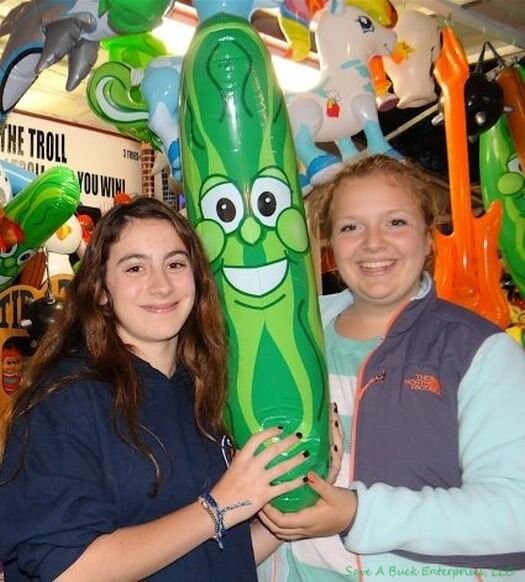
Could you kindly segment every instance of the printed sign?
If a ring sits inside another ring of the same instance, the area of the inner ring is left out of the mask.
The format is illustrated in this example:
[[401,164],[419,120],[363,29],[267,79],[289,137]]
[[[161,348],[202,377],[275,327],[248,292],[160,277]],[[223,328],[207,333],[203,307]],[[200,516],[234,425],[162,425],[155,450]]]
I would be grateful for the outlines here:
[[9,116],[5,125],[0,131],[0,159],[19,165],[38,175],[52,166],[65,164],[77,172],[82,194],[81,201],[83,205],[98,208],[104,211],[112,206],[112,199],[117,193],[125,192],[131,195],[141,193],[141,177],[140,144],[123,136],[116,134],[60,122],[21,112],[13,112]]

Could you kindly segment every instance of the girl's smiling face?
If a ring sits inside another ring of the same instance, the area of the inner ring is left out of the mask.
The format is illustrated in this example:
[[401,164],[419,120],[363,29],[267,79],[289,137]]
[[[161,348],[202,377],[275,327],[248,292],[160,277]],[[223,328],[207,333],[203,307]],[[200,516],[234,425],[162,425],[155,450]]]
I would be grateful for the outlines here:
[[345,180],[335,189],[330,209],[331,227],[331,243],[340,275],[353,294],[356,307],[363,306],[394,311],[398,309],[417,293],[425,260],[431,249],[431,238],[425,223],[422,212],[415,198],[386,175],[371,175],[364,177],[353,177]]
[[143,356],[167,347],[176,350],[178,334],[191,312],[195,298],[195,285],[193,271],[185,245],[170,222],[160,219],[133,219],[125,226],[120,237],[111,247],[106,267],[106,285],[118,323],[118,333],[124,342],[135,347],[138,354]]

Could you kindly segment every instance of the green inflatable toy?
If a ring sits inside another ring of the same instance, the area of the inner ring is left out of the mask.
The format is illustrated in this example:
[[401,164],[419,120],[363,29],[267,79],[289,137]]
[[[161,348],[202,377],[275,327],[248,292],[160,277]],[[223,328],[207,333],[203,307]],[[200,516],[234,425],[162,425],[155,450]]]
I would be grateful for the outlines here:
[[158,39],[149,32],[112,37],[101,41],[101,45],[108,53],[108,61],[122,62],[135,69],[144,68],[148,65],[151,60],[159,56],[168,55],[168,50],[162,41]]
[[518,288],[521,296],[525,298],[525,177],[504,116],[501,116],[498,122],[491,128],[480,135],[480,172],[482,195],[486,209],[493,200],[500,200],[503,207],[502,223],[499,241],[500,246],[507,270]]
[[99,67],[91,74],[87,87],[87,97],[89,105],[94,114],[104,121],[115,126],[119,132],[134,139],[151,144],[155,149],[160,150],[162,145],[156,134],[151,131],[148,124],[148,107],[138,86],[133,80],[133,71],[145,68],[155,58],[167,55],[167,50],[163,43],[148,33],[116,37],[103,41],[102,45],[108,52],[110,60]]
[[99,18],[106,16],[108,23],[112,30],[119,34],[134,34],[152,30],[157,27],[162,23],[162,18],[173,6],[176,0],[99,0],[98,13]]
[[33,256],[38,248],[59,228],[73,215],[77,208],[80,200],[80,187],[76,173],[66,166],[50,168],[38,176],[13,199],[3,209],[6,216],[21,227],[24,237],[22,242],[9,248],[6,252],[0,252],[0,291],[5,289],[11,285],[20,272],[25,263]]
[[[283,426],[286,434],[299,432],[303,435],[300,443],[276,462],[306,449],[310,454],[301,466],[286,475],[284,479],[292,479],[312,469],[322,476],[327,475],[329,446],[328,423],[327,379],[322,336],[307,228],[296,167],[296,157],[283,96],[275,78],[268,52],[256,31],[243,19],[222,13],[209,18],[199,26],[183,63],[181,78],[180,122],[182,170],[189,217],[205,245],[221,296],[228,329],[230,354],[229,369],[230,384],[226,419],[238,448],[263,427]],[[283,511],[295,511],[314,502],[317,495],[306,485],[274,501],[274,505]]]

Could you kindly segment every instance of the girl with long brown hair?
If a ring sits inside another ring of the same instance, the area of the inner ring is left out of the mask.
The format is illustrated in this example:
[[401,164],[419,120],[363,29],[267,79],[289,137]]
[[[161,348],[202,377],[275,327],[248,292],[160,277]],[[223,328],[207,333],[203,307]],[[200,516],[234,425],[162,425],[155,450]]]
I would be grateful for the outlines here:
[[[300,479],[272,486],[271,482],[305,460],[301,454],[267,470],[270,460],[298,442],[295,435],[280,439],[278,427],[257,433],[231,461],[222,415],[226,386],[226,344],[215,285],[203,249],[188,222],[173,210],[152,198],[141,198],[127,205],[116,206],[102,217],[68,293],[61,319],[41,341],[7,423],[0,474],[0,554],[8,581],[33,579],[70,581],[92,580],[256,580],[254,558],[259,560],[275,547],[274,540],[259,523],[250,527],[247,520],[274,497],[303,484]],[[274,444],[256,454],[269,438]]]

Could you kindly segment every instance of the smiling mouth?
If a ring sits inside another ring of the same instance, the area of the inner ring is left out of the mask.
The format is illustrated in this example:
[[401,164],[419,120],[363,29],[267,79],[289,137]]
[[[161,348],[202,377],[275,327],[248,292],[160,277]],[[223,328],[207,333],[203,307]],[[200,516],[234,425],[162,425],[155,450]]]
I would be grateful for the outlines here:
[[368,273],[376,273],[385,271],[391,267],[395,264],[395,260],[384,260],[380,261],[362,261],[358,263],[361,270]]
[[157,306],[153,305],[149,305],[143,306],[144,307],[142,308],[151,313],[156,313],[160,314],[167,313],[171,312],[176,307],[177,303],[172,303],[168,305],[161,305]]
[[288,265],[287,259],[283,259],[279,261],[258,267],[224,267],[223,270],[225,278],[232,287],[241,292],[253,296],[262,296],[267,294],[279,286],[285,278]]

